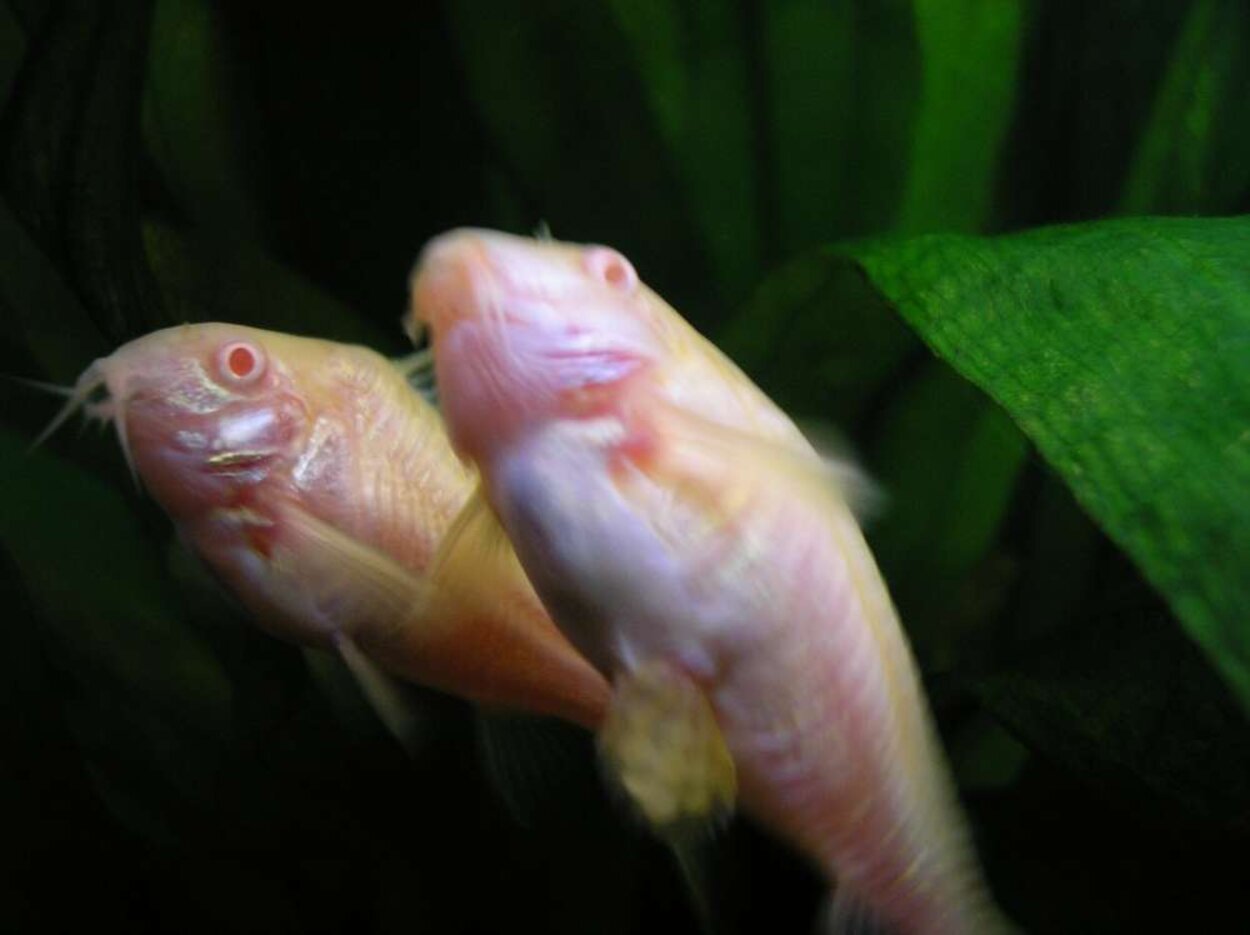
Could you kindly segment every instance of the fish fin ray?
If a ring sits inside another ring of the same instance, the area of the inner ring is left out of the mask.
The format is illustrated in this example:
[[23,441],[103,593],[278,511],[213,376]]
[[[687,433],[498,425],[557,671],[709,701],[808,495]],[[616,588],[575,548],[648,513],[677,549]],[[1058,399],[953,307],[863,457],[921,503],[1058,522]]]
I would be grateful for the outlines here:
[[649,825],[663,837],[686,834],[693,828],[719,826],[733,811],[737,790],[737,778],[734,763],[707,697],[693,679],[665,662],[649,662],[616,677],[612,698],[599,739],[601,757],[609,777]]
[[801,490],[813,505],[821,503],[836,504],[854,515],[857,499],[876,499],[875,486],[864,474],[848,462],[824,458],[814,449],[799,448],[716,422],[677,405],[659,404],[651,410],[657,434],[664,439],[660,458],[651,470],[668,474],[677,486],[687,486],[686,480],[701,490],[717,492],[714,498],[729,505],[759,487],[774,487],[783,482],[789,487]]
[[288,581],[298,582],[299,591],[325,617],[344,622],[346,627],[333,635],[348,637],[366,653],[385,641],[398,628],[414,618],[428,616],[429,588],[425,578],[384,554],[299,508],[282,509],[275,523],[277,539],[269,562]]
[[821,458],[829,479],[842,495],[855,517],[861,524],[878,518],[887,511],[889,498],[883,487],[863,468],[848,438],[829,423],[805,419],[798,427]]
[[340,635],[334,642],[341,659],[356,681],[364,697],[383,724],[409,756],[416,757],[420,744],[420,720],[401,680],[383,671],[378,664],[369,659],[350,638]]
[[593,789],[597,781],[592,743],[588,732],[558,719],[500,711],[481,711],[474,721],[477,746],[491,785],[511,817],[522,827],[533,828],[549,820],[557,820],[567,812],[569,795],[580,789]]
[[858,895],[843,884],[839,883],[824,910],[818,932],[822,935],[892,935],[893,929],[880,919],[879,915]]
[[509,614],[509,607],[513,605],[506,587],[481,588],[480,581],[487,580],[497,584],[508,582],[532,595],[529,582],[503,528],[486,499],[483,488],[479,483],[445,534],[431,566],[431,578],[437,592],[443,599],[455,601],[460,607],[491,614]]

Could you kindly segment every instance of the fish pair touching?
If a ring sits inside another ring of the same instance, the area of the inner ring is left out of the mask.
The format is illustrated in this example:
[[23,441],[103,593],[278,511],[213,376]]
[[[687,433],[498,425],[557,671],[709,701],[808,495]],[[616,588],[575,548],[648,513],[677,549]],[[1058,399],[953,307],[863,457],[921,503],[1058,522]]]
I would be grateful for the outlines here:
[[[189,543],[265,626],[285,638],[337,650],[363,678],[375,668],[480,702],[558,716],[597,731],[605,765],[643,816],[660,829],[712,819],[737,804],[818,864],[834,888],[830,930],[977,934],[1007,929],[986,892],[906,641],[884,585],[831,467],[769,398],[640,280],[626,258],[606,247],[569,245],[469,230],[443,235],[426,248],[413,278],[409,333],[429,332],[444,423],[392,363],[368,350],[223,324],[188,326],[150,334],[90,366],[70,403],[115,422],[131,465]],[[105,401],[86,402],[103,385]]]

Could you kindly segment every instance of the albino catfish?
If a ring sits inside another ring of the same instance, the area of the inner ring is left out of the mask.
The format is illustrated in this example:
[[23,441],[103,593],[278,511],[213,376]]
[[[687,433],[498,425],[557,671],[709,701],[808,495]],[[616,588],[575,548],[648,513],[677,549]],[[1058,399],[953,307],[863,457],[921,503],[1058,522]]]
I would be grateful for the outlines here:
[[548,618],[506,543],[470,556],[447,547],[463,537],[447,535],[456,522],[471,528],[486,514],[469,502],[477,478],[453,453],[437,412],[415,392],[392,361],[364,348],[221,323],[174,327],[139,338],[89,366],[51,430],[81,405],[92,415],[114,423],[132,471],[175,523],[181,535],[266,629],[289,640],[339,651],[378,705],[388,704],[375,668],[484,704],[562,718],[593,729],[602,721],[608,694],[606,682],[569,644]]
[[610,248],[530,240],[488,231],[463,229],[429,243],[413,276],[410,332],[429,328],[442,409],[456,448],[479,466],[489,501],[552,616],[577,647],[612,681],[613,695],[600,742],[605,761],[645,816],[660,827],[711,814],[735,800],[817,863],[835,889],[828,915],[831,931],[885,931],[933,935],[1001,931],[1007,926],[987,894],[909,648],[887,590],[843,494],[845,471],[824,462],[791,421],[737,368],[640,281],[628,260]]

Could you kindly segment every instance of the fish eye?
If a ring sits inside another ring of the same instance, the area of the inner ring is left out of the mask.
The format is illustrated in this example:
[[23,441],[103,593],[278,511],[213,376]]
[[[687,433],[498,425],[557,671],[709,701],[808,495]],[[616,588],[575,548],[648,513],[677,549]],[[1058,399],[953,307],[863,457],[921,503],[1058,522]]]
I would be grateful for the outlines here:
[[606,284],[624,293],[632,293],[638,284],[638,277],[631,263],[619,252],[607,247],[593,247],[587,251],[584,261],[588,271]]
[[223,347],[218,354],[218,370],[225,381],[241,387],[253,383],[265,372],[265,357],[261,350],[253,344],[245,342],[234,342]]

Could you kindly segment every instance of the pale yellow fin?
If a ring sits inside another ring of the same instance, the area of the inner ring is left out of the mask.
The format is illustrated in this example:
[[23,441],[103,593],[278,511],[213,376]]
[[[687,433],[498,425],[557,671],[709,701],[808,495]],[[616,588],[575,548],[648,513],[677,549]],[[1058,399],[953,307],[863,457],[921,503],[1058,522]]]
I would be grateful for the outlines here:
[[295,597],[308,604],[311,612],[335,638],[346,637],[365,649],[385,642],[398,627],[425,614],[429,590],[425,579],[386,555],[299,509],[286,509],[276,521],[276,542],[270,561],[271,573],[289,583]]
[[658,462],[650,467],[654,473],[665,474],[678,489],[710,491],[721,505],[735,506],[757,486],[774,487],[780,483],[803,491],[813,504],[836,502],[853,514],[858,501],[877,499],[871,480],[848,462],[823,457],[815,448],[798,448],[718,423],[678,406],[658,404],[651,410],[657,434],[664,439]]
[[[431,565],[430,580],[440,599],[455,601],[458,607],[492,614],[507,615],[518,605],[518,597],[523,594],[529,609],[540,606],[510,542],[488,502],[480,483],[449,528]],[[490,587],[483,587],[481,582],[490,582]]]
[[410,756],[415,756],[420,745],[420,720],[409,697],[405,692],[403,683],[386,673],[360,650],[350,638],[340,636],[335,642],[343,662],[358,684],[363,695],[384,725]]
[[799,423],[800,430],[819,455],[829,479],[839,491],[857,519],[862,523],[878,518],[886,511],[888,499],[884,490],[863,468],[848,437],[829,423],[812,420],[805,420]]
[[609,774],[652,827],[663,833],[680,828],[723,820],[734,808],[737,789],[736,769],[710,704],[700,687],[687,675],[664,662],[651,662],[616,678],[610,707],[600,737],[601,755]]

